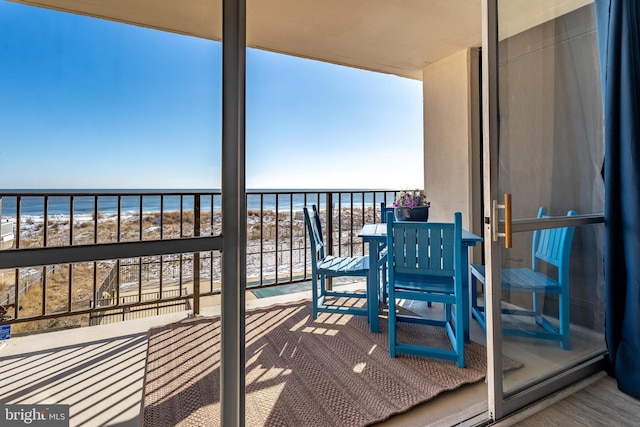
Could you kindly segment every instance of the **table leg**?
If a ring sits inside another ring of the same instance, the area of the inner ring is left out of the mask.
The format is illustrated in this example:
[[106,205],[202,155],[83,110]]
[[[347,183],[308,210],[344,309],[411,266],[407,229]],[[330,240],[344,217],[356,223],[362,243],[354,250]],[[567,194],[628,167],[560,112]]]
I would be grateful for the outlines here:
[[463,300],[464,341],[469,343],[470,339],[469,335],[470,323],[470,298],[471,298],[469,282],[469,246],[464,246],[462,253],[463,277],[463,296],[467,296]]
[[379,247],[378,242],[374,240],[369,240],[369,276],[367,282],[367,296],[368,318],[370,326],[370,331],[375,333],[379,332],[378,302],[379,300],[378,292],[379,288],[378,280],[379,272]]

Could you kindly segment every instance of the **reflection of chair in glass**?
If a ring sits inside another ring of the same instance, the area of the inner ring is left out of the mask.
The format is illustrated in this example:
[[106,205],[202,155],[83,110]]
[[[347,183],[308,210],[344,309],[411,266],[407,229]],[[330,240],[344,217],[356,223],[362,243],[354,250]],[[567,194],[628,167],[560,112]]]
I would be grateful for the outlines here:
[[[533,232],[532,246],[532,268],[501,269],[501,284],[503,292],[509,291],[524,294],[529,294],[531,298],[530,307],[523,307],[503,306],[502,313],[507,315],[534,317],[536,325],[524,325],[520,327],[503,327],[503,334],[554,340],[560,340],[562,349],[569,349],[569,325],[570,321],[569,310],[569,269],[570,251],[575,227],[563,227],[559,228],[537,230]],[[477,281],[485,285],[485,266],[472,264],[470,268],[472,276],[471,290],[472,300],[472,314],[486,330],[484,307],[477,304]],[[553,294],[558,296],[558,321],[551,321],[543,312],[543,306],[538,299],[546,294]],[[540,207],[537,218],[548,218],[545,207]],[[546,272],[555,269],[558,273],[552,276]],[[571,216],[578,214],[572,210],[566,215]]]
[[312,267],[312,311],[313,319],[317,318],[318,312],[337,312],[347,314],[364,315],[368,314],[367,308],[338,305],[337,299],[335,304],[325,304],[325,297],[329,296],[337,298],[344,297],[366,298],[366,292],[328,290],[326,286],[326,277],[349,276],[357,276],[368,277],[369,267],[369,256],[345,257],[338,257],[325,254],[325,249],[320,220],[316,206],[313,204],[311,212],[305,206],[304,213],[311,243]]
[[[393,358],[398,353],[410,354],[456,361],[458,367],[464,367],[464,347],[462,241],[461,214],[456,212],[452,223],[408,222],[394,222],[390,213],[387,218],[388,272],[389,278],[389,344],[390,354]],[[425,324],[445,327],[453,349],[436,348],[418,344],[420,337],[416,337],[415,343],[398,343],[398,322],[407,322]],[[405,300],[405,305],[413,301],[434,302],[443,303],[444,315],[436,318],[422,315],[417,313],[400,311],[399,300]]]

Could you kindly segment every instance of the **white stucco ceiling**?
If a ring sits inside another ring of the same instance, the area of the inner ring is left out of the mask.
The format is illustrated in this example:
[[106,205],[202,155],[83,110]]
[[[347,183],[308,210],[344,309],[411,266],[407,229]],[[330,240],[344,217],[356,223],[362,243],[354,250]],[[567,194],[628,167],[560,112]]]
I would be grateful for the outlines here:
[[[247,0],[247,46],[422,80],[422,68],[465,48],[481,45],[481,0]],[[214,40],[221,40],[221,0],[40,0],[26,1],[16,0],[22,3],[107,19]],[[593,1],[591,0],[511,0],[501,16],[517,15],[517,19],[503,19],[511,24],[504,34],[512,34]]]

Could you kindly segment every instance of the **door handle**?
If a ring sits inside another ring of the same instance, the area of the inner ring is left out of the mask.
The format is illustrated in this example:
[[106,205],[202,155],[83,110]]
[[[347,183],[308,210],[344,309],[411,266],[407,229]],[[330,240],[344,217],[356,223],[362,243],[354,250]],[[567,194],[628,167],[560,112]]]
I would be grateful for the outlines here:
[[512,248],[512,211],[511,194],[505,192],[504,197],[505,221],[505,225],[504,229],[505,229],[504,235],[505,239],[505,248],[509,249]]
[[[512,248],[512,201],[511,194],[505,192],[504,197],[504,204],[502,205],[498,204],[496,200],[493,200],[493,219],[494,217],[493,225],[493,240],[497,242],[499,237],[505,237],[505,248],[509,249]],[[499,220],[498,213],[498,209],[504,209],[504,232],[498,232],[498,226]]]

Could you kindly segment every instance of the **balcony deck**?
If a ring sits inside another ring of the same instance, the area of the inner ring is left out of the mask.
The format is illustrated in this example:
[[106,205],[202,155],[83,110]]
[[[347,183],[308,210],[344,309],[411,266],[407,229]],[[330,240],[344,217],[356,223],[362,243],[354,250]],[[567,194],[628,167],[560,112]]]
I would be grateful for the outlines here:
[[[71,426],[141,426],[140,414],[149,328],[181,320],[188,316],[190,312],[184,311],[122,322],[11,338],[0,345],[0,370],[2,374],[0,385],[0,402],[30,404],[55,403],[70,404]],[[388,426],[453,425],[482,412],[486,406],[486,383],[479,382],[439,396],[407,413],[394,417],[380,425]],[[518,344],[518,353],[508,355],[526,363],[525,367],[507,375],[507,383],[514,383],[535,375],[535,370],[540,368],[540,351],[533,351],[533,345],[527,349]],[[257,299],[250,294],[247,299],[247,308],[270,306],[275,303],[284,303],[310,298],[310,291]],[[484,342],[483,333],[476,322],[472,322],[471,337],[473,341]],[[213,301],[202,309],[202,315],[218,315],[221,308]],[[363,286],[359,282],[351,286]]]

